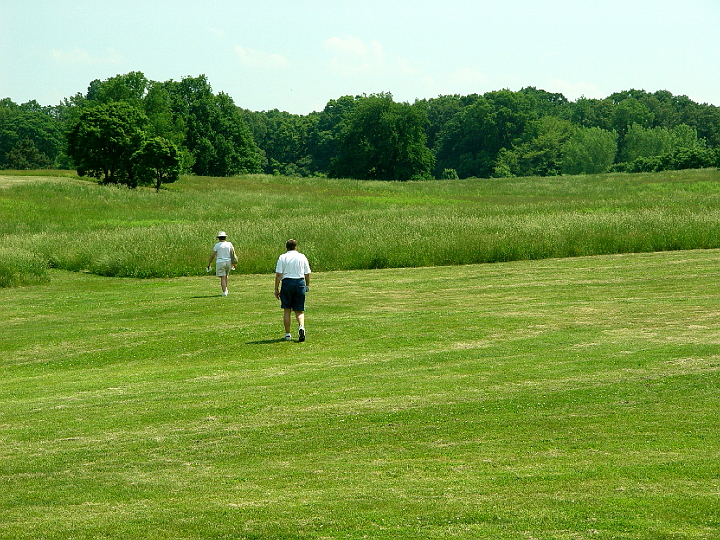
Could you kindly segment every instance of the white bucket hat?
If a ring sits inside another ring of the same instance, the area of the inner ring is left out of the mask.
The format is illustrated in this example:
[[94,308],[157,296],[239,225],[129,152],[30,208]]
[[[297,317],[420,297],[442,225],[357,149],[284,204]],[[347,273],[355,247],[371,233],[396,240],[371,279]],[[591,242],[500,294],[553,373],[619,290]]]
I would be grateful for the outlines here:
[[224,231],[220,231],[216,236],[218,237],[216,238],[227,237],[227,235]]

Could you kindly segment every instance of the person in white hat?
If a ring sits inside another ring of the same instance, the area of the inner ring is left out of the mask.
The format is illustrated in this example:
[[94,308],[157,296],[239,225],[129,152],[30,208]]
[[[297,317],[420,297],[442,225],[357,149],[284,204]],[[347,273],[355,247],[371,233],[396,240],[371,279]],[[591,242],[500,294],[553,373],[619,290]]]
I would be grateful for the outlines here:
[[235,265],[237,261],[233,244],[227,240],[227,235],[224,231],[220,231],[217,235],[218,242],[214,246],[206,270],[209,273],[213,260],[215,260],[216,272],[216,276],[220,277],[220,283],[223,297],[228,295],[228,279],[231,270],[235,270]]

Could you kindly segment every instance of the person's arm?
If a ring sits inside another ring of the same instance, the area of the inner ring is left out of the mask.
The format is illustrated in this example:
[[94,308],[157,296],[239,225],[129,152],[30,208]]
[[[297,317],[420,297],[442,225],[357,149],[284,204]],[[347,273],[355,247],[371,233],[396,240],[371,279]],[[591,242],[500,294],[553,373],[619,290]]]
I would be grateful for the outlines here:
[[280,291],[279,289],[282,277],[282,273],[277,273],[276,271],[275,278],[275,297],[278,298],[280,297]]
[[305,274],[304,277],[305,278],[306,290],[309,290],[310,284],[310,274]]
[[211,265],[216,256],[216,252],[214,251],[213,251],[209,259],[208,263],[207,268],[210,268]]

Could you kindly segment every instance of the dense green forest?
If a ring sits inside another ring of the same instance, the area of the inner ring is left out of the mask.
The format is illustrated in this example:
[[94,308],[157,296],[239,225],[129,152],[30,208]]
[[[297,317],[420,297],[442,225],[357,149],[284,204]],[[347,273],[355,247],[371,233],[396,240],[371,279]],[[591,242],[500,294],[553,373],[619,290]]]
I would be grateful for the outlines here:
[[128,184],[172,182],[180,172],[217,176],[251,173],[389,180],[483,177],[543,176],[621,171],[639,172],[720,166],[720,107],[699,103],[667,91],[627,90],[599,99],[581,98],[573,102],[561,95],[532,87],[467,95],[447,95],[405,103],[396,103],[390,93],[343,97],[329,101],[323,110],[300,116],[277,110],[256,112],[240,108],[227,93],[214,93],[205,75],[161,82],[150,81],[139,71],[91,82],[85,94],[79,93],[54,106],[42,106],[35,101],[16,105],[9,97],[0,101],[0,169],[68,168],[110,183]]

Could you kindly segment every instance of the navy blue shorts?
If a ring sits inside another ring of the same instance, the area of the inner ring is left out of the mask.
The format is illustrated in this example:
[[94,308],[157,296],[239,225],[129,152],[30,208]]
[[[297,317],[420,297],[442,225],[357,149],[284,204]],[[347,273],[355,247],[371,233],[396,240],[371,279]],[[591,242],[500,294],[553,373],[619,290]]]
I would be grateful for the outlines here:
[[281,307],[284,309],[290,309],[297,312],[305,310],[306,285],[304,279],[298,279],[286,278],[282,280],[280,293]]

